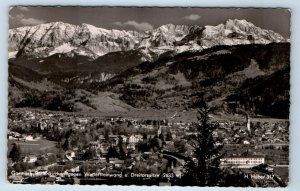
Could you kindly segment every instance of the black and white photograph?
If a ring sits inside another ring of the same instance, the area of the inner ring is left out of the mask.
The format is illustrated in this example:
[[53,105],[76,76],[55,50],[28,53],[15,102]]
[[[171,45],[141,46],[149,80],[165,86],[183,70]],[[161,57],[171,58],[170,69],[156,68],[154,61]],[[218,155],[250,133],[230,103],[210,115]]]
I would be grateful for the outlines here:
[[287,187],[289,182],[290,50],[290,27],[291,13],[289,9],[274,8],[135,7],[32,6],[10,6],[9,11],[8,56],[8,108],[7,151],[7,180],[13,184],[108,185],[183,186],[215,187]]

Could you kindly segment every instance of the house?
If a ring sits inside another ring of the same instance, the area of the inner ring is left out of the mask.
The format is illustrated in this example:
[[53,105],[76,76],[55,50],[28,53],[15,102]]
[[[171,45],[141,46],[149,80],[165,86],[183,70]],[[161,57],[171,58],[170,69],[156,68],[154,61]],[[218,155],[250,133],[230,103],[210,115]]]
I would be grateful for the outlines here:
[[174,134],[171,134],[172,139],[176,139],[176,134],[172,133]]
[[40,129],[43,130],[46,128],[47,128],[47,123],[45,121],[41,121],[39,124]]
[[23,162],[32,163],[33,163],[37,161],[37,157],[34,155],[28,155],[30,156],[26,156],[23,158]]
[[78,166],[75,167],[70,169],[69,168],[69,172],[73,173],[78,172],[80,171],[80,167]]
[[129,143],[126,148],[129,150],[133,150],[134,152],[135,148],[135,144],[133,143]]
[[140,160],[141,156],[141,154],[139,153],[134,153],[130,154],[130,157],[135,160]]
[[250,141],[246,140],[243,140],[243,144],[248,144],[246,145],[250,144]]
[[85,126],[78,124],[77,123],[74,127],[75,129],[80,130],[85,130]]
[[96,149],[100,147],[100,143],[97,141],[90,141],[90,143],[89,143],[91,147],[92,148]]
[[38,176],[46,176],[47,174],[47,170],[45,169],[41,169],[37,171],[35,171],[35,175]]
[[136,136],[136,137],[139,141],[143,141],[143,136],[140,134],[138,134],[134,136]]
[[141,135],[131,135],[128,140],[128,143],[131,144],[136,144],[138,142],[143,140],[143,136]]
[[8,133],[8,135],[13,137],[14,138],[21,138],[22,137],[20,133],[11,131]]
[[28,112],[27,115],[27,120],[35,120],[35,116],[32,112]]
[[8,165],[9,167],[13,167],[15,165],[15,161],[14,163],[11,158],[8,158]]
[[84,118],[79,118],[78,121],[79,123],[86,124],[88,123],[88,119]]
[[65,152],[65,154],[66,158],[70,161],[74,161],[73,160],[75,157],[75,152],[73,151],[69,151],[71,150]]
[[213,131],[213,133],[212,134],[214,138],[218,137],[218,132],[217,131]]
[[24,137],[24,140],[27,141],[33,141],[33,136],[32,135],[28,135]]
[[127,141],[127,137],[124,135],[120,135],[120,139],[121,138],[123,143],[126,143]]
[[17,139],[11,135],[8,135],[8,139]]
[[100,151],[102,155],[102,156],[106,156],[108,152],[108,149],[110,145],[107,143],[101,143],[100,147]]
[[98,138],[100,142],[103,142],[105,139],[106,138],[102,135],[99,135]]
[[109,161],[109,163],[114,165],[115,168],[122,168],[120,167],[124,166],[124,160],[120,160],[116,158],[110,158]]
[[267,131],[266,129],[265,135],[272,135],[273,133],[269,128]]

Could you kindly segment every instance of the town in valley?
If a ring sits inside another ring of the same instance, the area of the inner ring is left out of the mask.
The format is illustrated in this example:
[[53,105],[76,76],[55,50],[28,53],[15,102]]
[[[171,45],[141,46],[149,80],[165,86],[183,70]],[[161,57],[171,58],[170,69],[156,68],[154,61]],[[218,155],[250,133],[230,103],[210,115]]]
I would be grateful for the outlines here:
[[[113,116],[109,117],[83,114],[72,114],[39,110],[11,109],[9,115],[8,145],[11,151],[14,144],[18,144],[21,151],[19,162],[8,161],[9,179],[12,183],[23,183],[32,184],[36,183],[57,184],[125,184],[133,182],[137,184],[174,184],[182,176],[185,158],[193,155],[193,136],[196,132],[192,122],[176,120],[176,116],[163,119],[138,119],[129,117]],[[289,124],[288,120],[258,118],[252,119],[243,115],[231,116],[232,120],[211,115],[211,119],[217,121],[221,126],[212,134],[217,140],[216,144],[224,144],[223,150],[224,154],[220,166],[231,171],[239,171],[259,186],[279,186],[287,183],[288,178],[287,174],[289,161],[288,152],[288,144],[289,140],[288,133]]]

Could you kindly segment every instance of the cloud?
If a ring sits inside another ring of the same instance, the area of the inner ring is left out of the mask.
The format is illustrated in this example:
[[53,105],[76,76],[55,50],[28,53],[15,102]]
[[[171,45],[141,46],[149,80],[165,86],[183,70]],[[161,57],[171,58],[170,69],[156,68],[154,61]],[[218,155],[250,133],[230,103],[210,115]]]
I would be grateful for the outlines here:
[[194,20],[198,20],[202,17],[200,15],[196,14],[193,14],[183,17],[187,20],[196,21]]
[[9,18],[12,20],[16,20],[17,21],[23,18],[24,16],[24,14],[18,14],[14,16],[13,17],[10,13],[9,15]]
[[136,29],[137,30],[141,31],[152,30],[153,28],[153,27],[150,23],[144,22],[139,23],[135,21],[128,21],[123,23],[118,21],[113,23],[118,26],[130,26]]
[[27,7],[19,7],[18,6],[19,10],[24,11],[29,11],[29,8]]
[[24,14],[20,13],[21,14],[17,14],[14,18],[20,20],[24,18]]
[[17,14],[13,16],[9,15],[10,18],[12,23],[15,23],[17,25],[23,25],[27,26],[36,25],[42,24],[46,22],[45,20],[33,18],[26,18],[24,14],[22,13],[18,13],[20,14]]
[[40,19],[30,18],[23,18],[20,20],[20,24],[21,23],[25,25],[37,25],[45,23],[45,21]]
[[123,24],[120,22],[118,21],[113,23],[118,26],[122,26]]

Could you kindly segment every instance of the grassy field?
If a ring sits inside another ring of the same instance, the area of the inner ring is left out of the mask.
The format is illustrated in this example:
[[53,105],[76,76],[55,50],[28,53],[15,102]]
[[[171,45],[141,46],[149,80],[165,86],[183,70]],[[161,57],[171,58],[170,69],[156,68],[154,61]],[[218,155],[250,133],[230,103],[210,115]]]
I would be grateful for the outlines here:
[[[195,110],[191,110],[187,111],[183,110],[171,110],[173,109],[168,110],[164,109],[158,110],[150,108],[146,109],[132,109],[128,111],[122,112],[114,112],[98,113],[92,114],[94,113],[89,113],[90,115],[103,116],[107,116],[116,117],[116,116],[132,118],[140,119],[161,120],[167,119],[170,122],[197,122],[197,111]],[[220,114],[219,114],[210,114],[211,120],[216,121],[228,121],[245,122],[247,118],[243,115]],[[258,117],[254,118],[250,118],[252,122],[260,122],[262,123],[267,122],[271,123],[282,122],[288,121],[288,119],[279,119],[266,117],[256,118]]]
[[[170,122],[197,122],[197,111],[194,109],[186,111],[185,110],[167,109],[161,109],[145,108],[143,109],[127,108],[127,110],[121,111],[117,109],[112,108],[108,110],[104,109],[109,107],[109,103],[105,103],[107,104],[102,104],[104,111],[76,112],[53,111],[49,111],[41,109],[33,108],[14,108],[14,110],[19,110],[23,112],[24,110],[28,111],[29,110],[43,112],[48,112],[53,113],[62,114],[72,117],[70,116],[78,115],[104,118],[109,117],[123,117],[139,119],[144,120],[162,120],[166,119]],[[221,121],[227,121],[246,122],[246,116],[241,114],[237,115],[218,113],[220,114],[210,114],[212,120]],[[271,123],[282,122],[288,122],[288,119],[281,119],[265,117],[251,117],[251,122],[260,122],[262,123],[267,122]],[[100,102],[99,103],[101,106]]]
[[20,145],[21,151],[24,154],[41,154],[45,152],[55,152],[56,148],[55,145],[56,144],[55,142],[41,139],[42,140],[23,142],[25,141],[9,140],[8,141],[8,154],[11,150],[14,142]]
[[148,109],[132,109],[128,111],[122,112],[116,112],[96,113],[89,113],[89,115],[92,115],[102,117],[122,117],[138,119],[143,120],[167,120],[170,122],[181,122],[179,121],[186,122],[193,122],[197,121],[196,115],[196,111],[185,111],[167,110],[161,109],[163,110],[158,110],[150,108]]

